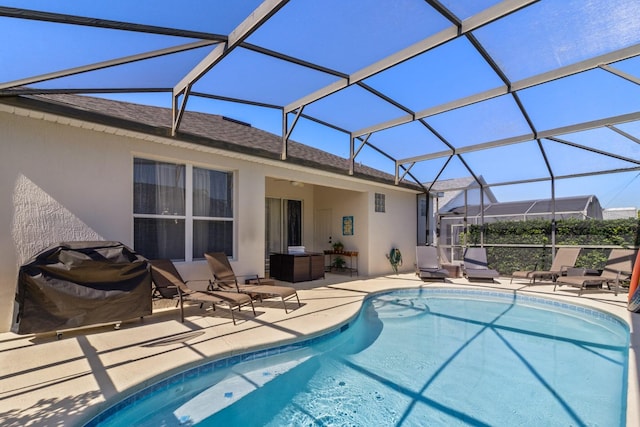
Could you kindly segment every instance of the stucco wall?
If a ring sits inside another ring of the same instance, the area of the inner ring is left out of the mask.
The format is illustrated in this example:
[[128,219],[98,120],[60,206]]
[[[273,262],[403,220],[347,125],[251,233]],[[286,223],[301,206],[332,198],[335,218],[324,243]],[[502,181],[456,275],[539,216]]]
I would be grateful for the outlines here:
[[129,244],[131,239],[131,157],[123,140],[112,135],[91,133],[82,129],[57,125],[42,121],[4,114],[0,114],[0,128],[2,132],[2,145],[0,191],[1,216],[0,221],[0,286],[0,329],[8,330],[11,323],[18,267],[37,252],[59,241],[95,239],[118,240]]
[[[264,209],[265,196],[301,199],[304,203],[304,245],[313,248],[314,212],[320,206],[327,206],[333,209],[337,237],[340,231],[342,216],[354,215],[355,232],[353,236],[340,236],[346,246],[361,250],[360,269],[364,275],[390,271],[384,255],[391,243],[406,239],[406,247],[415,246],[415,194],[401,189],[395,190],[388,186],[382,192],[380,187],[352,179],[300,168],[261,161],[253,162],[236,155],[229,156],[201,149],[188,149],[118,134],[112,129],[90,129],[91,125],[63,120],[60,124],[55,116],[32,118],[0,111],[1,154],[0,159],[0,254],[0,330],[9,331],[13,317],[18,267],[37,252],[57,242],[75,240],[117,240],[131,246],[133,238],[132,195],[133,157],[138,156],[236,171],[236,253],[232,264],[237,274],[263,273],[265,224]],[[177,265],[187,280],[206,279],[210,274],[204,262]],[[388,213],[384,215],[373,215],[373,195],[375,191],[386,193]],[[281,187],[266,191],[264,179],[268,176],[283,179]],[[304,187],[291,186],[286,180],[305,181]],[[391,208],[396,202],[409,206]]]
[[[358,264],[358,268],[361,274],[371,274],[370,266],[368,262],[369,244],[369,234],[367,204],[368,192],[363,190],[358,191],[323,187],[316,190],[316,209],[331,209],[332,217],[332,238],[333,243],[339,241],[343,243],[345,250],[359,251]],[[342,235],[342,220],[344,216],[353,216],[353,235]]]
[[377,190],[385,195],[386,203],[385,212],[374,212],[374,194],[369,194],[369,211],[373,213],[370,217],[369,230],[370,239],[369,243],[370,249],[368,262],[371,266],[371,274],[393,274],[392,268],[386,256],[393,247],[400,249],[403,259],[403,264],[398,270],[402,272],[413,271],[415,262],[415,248],[417,240],[417,219],[416,198],[415,194],[390,191]]
[[[341,240],[347,250],[359,250],[358,266],[361,274],[370,276],[393,273],[391,267],[386,257],[392,247],[400,248],[404,261],[401,271],[412,271],[415,260],[415,249],[417,232],[416,205],[416,194],[396,191],[385,188],[364,187],[348,190],[329,188],[321,188],[316,190],[316,208],[331,208],[333,220],[333,231],[334,241]],[[353,216],[354,222],[354,233],[351,237],[342,235],[342,220],[343,216]],[[385,194],[386,204],[386,212],[375,212],[375,193]]]

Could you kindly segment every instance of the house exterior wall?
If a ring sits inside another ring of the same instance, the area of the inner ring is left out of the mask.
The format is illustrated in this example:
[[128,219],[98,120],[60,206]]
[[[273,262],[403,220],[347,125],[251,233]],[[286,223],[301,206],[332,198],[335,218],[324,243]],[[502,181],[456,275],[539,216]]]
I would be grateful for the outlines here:
[[[286,164],[198,147],[183,147],[160,143],[145,136],[131,135],[118,130],[97,127],[91,124],[21,111],[16,115],[0,110],[1,155],[0,160],[0,255],[0,331],[8,331],[14,319],[16,283],[19,266],[40,250],[61,241],[84,240],[116,240],[133,247],[133,157],[138,157],[192,164],[209,168],[236,171],[235,252],[232,265],[237,274],[264,273],[265,227],[264,202],[266,195],[303,199],[304,223],[303,237],[305,246],[314,247],[314,211],[320,206],[331,207],[335,216],[335,227],[340,231],[342,215],[354,215],[355,234],[344,238],[346,247],[355,246],[361,253],[360,274],[366,276],[390,271],[384,255],[392,245],[406,245],[403,254],[412,252],[415,244],[415,192],[379,185]],[[202,280],[202,288],[210,274],[204,261],[177,264],[186,280]],[[304,187],[287,186],[268,195],[264,183],[268,176],[307,182]],[[374,192],[384,192],[387,196],[388,215],[373,215]]]
[[393,270],[386,256],[394,248],[400,249],[403,259],[403,264],[398,268],[399,272],[409,272],[415,270],[415,248],[417,240],[417,219],[416,194],[403,193],[388,191],[381,191],[385,194],[386,204],[385,212],[375,212],[375,201],[374,194],[370,194],[368,209],[370,213],[369,220],[369,251],[368,262],[374,275],[387,274],[393,274]]
[[[57,241],[74,240],[119,240],[130,244],[131,213],[127,219],[123,213],[131,210],[131,163],[128,156],[122,157],[127,151],[122,149],[104,150],[106,146],[119,144],[114,136],[104,134],[97,138],[87,138],[87,132],[77,128],[57,126],[41,121],[0,113],[0,126],[2,130],[0,180],[0,239],[3,243],[0,247],[0,330],[9,330],[13,316],[18,267],[34,254]],[[128,165],[127,171],[122,170],[121,164]]]
[[[417,228],[416,197],[415,193],[392,191],[388,189],[365,188],[350,190],[327,188],[316,189],[316,209],[332,208],[332,234],[334,242],[339,240],[344,244],[345,250],[358,250],[358,266],[361,275],[369,276],[392,274],[392,269],[386,256],[393,247],[400,249],[404,260],[403,265],[398,271],[408,272],[414,270]],[[353,216],[353,235],[342,235],[342,221],[345,216]],[[386,206],[385,212],[375,212],[375,193],[385,194]]]
[[[343,243],[345,251],[358,251],[358,268],[360,274],[374,273],[368,261],[368,257],[370,250],[369,242],[370,238],[368,226],[367,210],[368,202],[368,192],[323,187],[316,190],[316,209],[331,209],[332,215],[331,227],[332,241],[334,243],[339,241]],[[343,217],[353,217],[353,235],[343,235],[342,225]]]

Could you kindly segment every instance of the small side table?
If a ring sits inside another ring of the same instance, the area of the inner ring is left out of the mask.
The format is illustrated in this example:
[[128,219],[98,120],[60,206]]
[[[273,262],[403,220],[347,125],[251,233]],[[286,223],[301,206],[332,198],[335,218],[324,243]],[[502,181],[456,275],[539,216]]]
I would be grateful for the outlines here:
[[[325,250],[324,255],[329,257],[329,262],[325,266],[325,271],[329,272],[334,271],[348,271],[352,277],[354,272],[358,276],[358,251],[341,251]],[[348,265],[346,267],[339,269],[333,266],[333,259],[339,257],[349,258]]]
[[458,264],[442,264],[442,268],[446,269],[448,271],[450,279],[451,278],[458,278],[462,277],[462,273],[461,266]]

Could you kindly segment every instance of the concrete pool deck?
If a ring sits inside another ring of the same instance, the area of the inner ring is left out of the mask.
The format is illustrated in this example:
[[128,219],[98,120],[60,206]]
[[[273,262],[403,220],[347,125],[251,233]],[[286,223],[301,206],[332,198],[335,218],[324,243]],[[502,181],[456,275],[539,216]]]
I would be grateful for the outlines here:
[[285,314],[280,301],[270,300],[256,306],[256,318],[245,308],[234,326],[226,310],[205,311],[196,306],[185,307],[185,323],[181,323],[177,309],[159,310],[149,317],[124,323],[117,330],[111,325],[65,332],[59,341],[54,334],[32,335],[0,334],[0,426],[81,425],[129,393],[139,390],[166,376],[207,361],[294,341],[321,334],[351,320],[359,311],[362,301],[369,293],[403,288],[438,287],[505,290],[527,295],[535,295],[600,309],[620,317],[630,325],[631,335],[627,408],[627,425],[640,425],[639,405],[638,368],[640,349],[640,315],[626,310],[627,294],[588,292],[579,297],[577,289],[564,286],[554,292],[552,284],[546,283],[527,286],[525,282],[503,277],[496,283],[471,283],[464,279],[451,279],[446,283],[421,281],[413,273],[367,278],[328,274],[324,279],[296,284],[302,305],[299,309],[295,302],[288,301],[289,313]]

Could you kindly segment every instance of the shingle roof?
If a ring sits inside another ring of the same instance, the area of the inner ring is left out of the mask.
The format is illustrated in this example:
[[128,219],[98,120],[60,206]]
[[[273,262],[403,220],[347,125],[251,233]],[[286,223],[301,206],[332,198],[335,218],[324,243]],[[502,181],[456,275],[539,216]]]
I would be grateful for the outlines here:
[[[65,94],[49,94],[43,95],[0,98],[0,102],[22,107],[120,128],[170,138],[174,138],[182,141],[275,160],[279,160],[282,146],[282,137],[234,120],[218,115],[189,111],[185,111],[180,130],[175,136],[171,135],[171,109],[93,97]],[[347,174],[349,169],[349,160],[289,139],[287,155],[287,161],[293,163],[341,174]],[[388,184],[394,184],[394,177],[381,171],[355,163],[354,176],[371,181]],[[402,183],[401,187],[421,190],[418,186]]]
[[[553,209],[553,204],[551,199],[542,199],[536,200],[495,203],[489,203],[485,205],[484,216],[510,216],[514,215],[550,213]],[[555,199],[555,214],[582,212],[591,215],[590,206],[594,203],[599,210],[601,208],[597,198],[591,195],[560,198]],[[476,216],[480,215],[480,207],[476,205],[467,207],[467,216]],[[463,214],[465,208],[462,206],[448,210],[447,214]]]
[[[444,207],[458,196],[462,192],[466,189],[479,189],[480,187],[476,182],[474,177],[468,176],[470,177],[463,177],[436,181],[431,188],[431,192],[444,192],[443,197],[439,199],[440,207]],[[485,187],[483,191],[484,198],[492,202],[497,202],[497,199],[490,187]],[[482,176],[479,176],[478,179],[483,185],[487,183]],[[432,183],[424,183],[425,187],[429,188]]]

